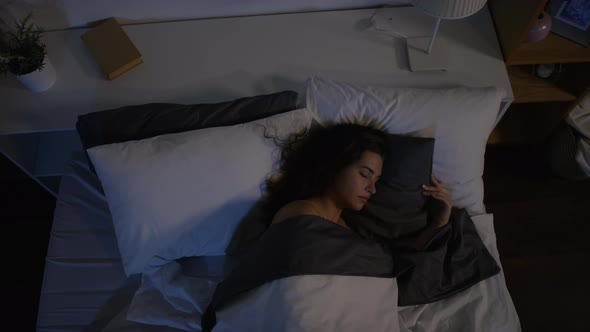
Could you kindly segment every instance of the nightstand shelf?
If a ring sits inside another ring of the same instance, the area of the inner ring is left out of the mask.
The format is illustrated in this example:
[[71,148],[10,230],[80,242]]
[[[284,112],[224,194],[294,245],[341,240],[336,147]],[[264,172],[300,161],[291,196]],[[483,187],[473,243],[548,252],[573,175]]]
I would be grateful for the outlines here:
[[506,60],[507,65],[543,64],[582,62],[590,62],[590,47],[586,47],[554,33],[550,33],[546,38],[538,42],[530,43],[524,43],[518,46],[512,54]]
[[542,79],[535,76],[522,67],[510,66],[512,67],[508,67],[508,72],[512,86],[515,99],[513,103],[526,103],[545,102],[568,101],[574,101],[578,98],[573,94],[563,89],[556,84],[548,80]]

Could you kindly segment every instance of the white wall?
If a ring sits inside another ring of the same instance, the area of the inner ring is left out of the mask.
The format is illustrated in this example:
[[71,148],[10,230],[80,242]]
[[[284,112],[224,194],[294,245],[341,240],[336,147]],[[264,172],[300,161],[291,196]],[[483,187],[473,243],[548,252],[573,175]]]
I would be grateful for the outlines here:
[[202,18],[295,12],[355,8],[375,7],[383,5],[391,5],[408,4],[409,0],[257,0],[110,0],[0,0],[0,13],[6,23],[12,22],[16,18],[22,18],[28,11],[33,11],[36,23],[48,30],[63,29],[73,27],[83,27],[89,22],[95,21],[114,16],[122,23],[137,23]]

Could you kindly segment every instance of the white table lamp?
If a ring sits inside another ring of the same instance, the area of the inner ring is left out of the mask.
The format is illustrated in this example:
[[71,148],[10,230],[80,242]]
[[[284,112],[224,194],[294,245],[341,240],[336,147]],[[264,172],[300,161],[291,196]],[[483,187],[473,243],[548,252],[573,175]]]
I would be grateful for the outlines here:
[[440,24],[441,19],[460,19],[472,15],[481,9],[485,4],[487,0],[411,0],[414,6],[426,14],[436,18],[435,26],[431,37],[419,38],[407,38],[407,45],[410,68],[413,71],[436,70],[445,70],[447,62],[446,53],[443,46],[439,45],[433,47],[435,38]]

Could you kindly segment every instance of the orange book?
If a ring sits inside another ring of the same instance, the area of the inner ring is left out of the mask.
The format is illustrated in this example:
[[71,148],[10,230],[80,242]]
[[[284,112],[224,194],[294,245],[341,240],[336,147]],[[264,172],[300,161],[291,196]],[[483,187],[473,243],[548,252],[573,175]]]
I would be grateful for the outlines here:
[[140,52],[135,46],[115,18],[110,18],[93,28],[82,34],[81,38],[94,56],[97,62],[105,74],[108,80],[112,80],[140,64],[143,63]]

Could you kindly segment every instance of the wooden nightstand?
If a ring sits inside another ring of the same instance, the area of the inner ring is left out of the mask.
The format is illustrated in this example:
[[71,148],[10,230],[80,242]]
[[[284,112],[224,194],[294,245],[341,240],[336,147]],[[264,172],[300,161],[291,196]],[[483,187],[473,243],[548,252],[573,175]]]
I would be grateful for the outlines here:
[[[590,47],[586,47],[552,32],[544,40],[525,44],[524,39],[539,15],[549,4],[549,0],[530,0],[524,1],[502,0],[490,0],[489,5],[503,52],[514,93],[514,101],[509,110],[490,137],[489,144],[533,144],[542,145],[565,117],[588,93],[590,88]],[[563,72],[553,79],[541,79],[533,74],[532,67],[538,64],[562,64]]]
[[[440,28],[437,43],[446,43],[450,67],[446,72],[409,72],[404,39],[390,32],[376,30],[370,21],[376,9],[347,10],[183,21],[123,26],[126,32],[143,56],[144,64],[112,81],[107,81],[79,37],[86,29],[75,29],[45,33],[49,56],[59,76],[51,90],[36,94],[28,92],[12,79],[0,81],[0,150],[47,189],[56,194],[59,177],[71,152],[82,149],[74,128],[78,115],[99,110],[151,102],[190,103],[216,102],[288,89],[298,91],[303,97],[306,79],[314,75],[339,80],[379,86],[438,87],[463,85],[472,86],[495,86],[503,89],[505,93],[501,107],[503,113],[513,101],[512,90],[489,10],[485,8],[466,19],[446,21]],[[382,9],[380,13],[411,37],[429,35],[435,19],[424,15],[411,6]]]

